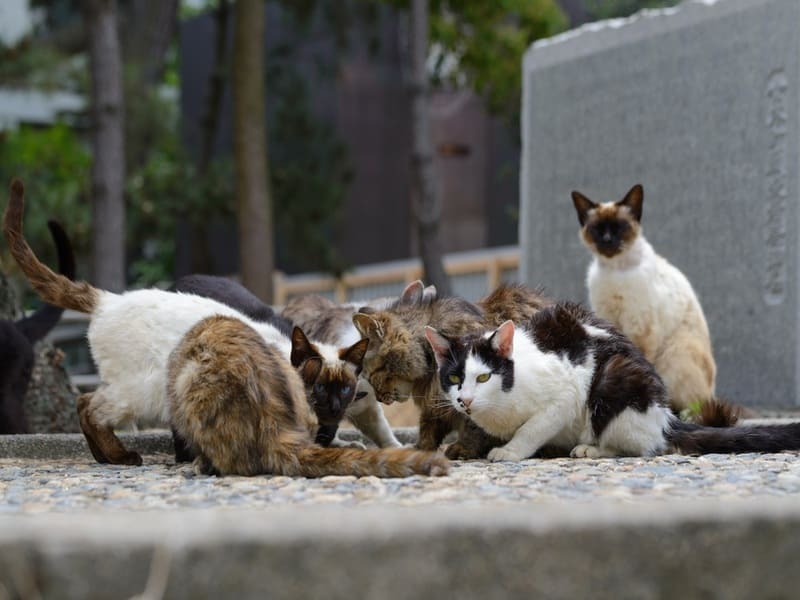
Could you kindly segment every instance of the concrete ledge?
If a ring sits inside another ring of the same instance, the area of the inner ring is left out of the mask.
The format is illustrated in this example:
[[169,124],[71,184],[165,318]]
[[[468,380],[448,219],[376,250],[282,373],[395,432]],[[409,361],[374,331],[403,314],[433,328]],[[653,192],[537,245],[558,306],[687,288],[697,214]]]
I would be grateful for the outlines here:
[[563,505],[484,507],[444,506],[419,510],[373,506],[353,508],[308,507],[300,513],[296,508],[278,507],[264,511],[200,511],[148,513],[53,514],[29,516],[0,517],[0,579],[13,597],[82,598],[129,597],[147,590],[156,597],[183,598],[425,598],[688,598],[794,598],[800,585],[796,559],[800,550],[800,507],[795,500],[761,499],[742,502],[695,501],[641,506],[603,502],[566,509]]
[[[0,436],[0,458],[48,459],[92,457],[82,434],[27,434],[25,435],[14,435]],[[170,454],[174,452],[171,433],[165,430],[153,430],[139,433],[120,433],[119,437],[126,447],[143,455],[157,454],[161,453]],[[415,443],[417,438],[417,428],[400,428],[394,431],[398,439],[403,443]],[[367,443],[363,436],[356,429],[342,429],[339,437],[347,441],[356,440]]]

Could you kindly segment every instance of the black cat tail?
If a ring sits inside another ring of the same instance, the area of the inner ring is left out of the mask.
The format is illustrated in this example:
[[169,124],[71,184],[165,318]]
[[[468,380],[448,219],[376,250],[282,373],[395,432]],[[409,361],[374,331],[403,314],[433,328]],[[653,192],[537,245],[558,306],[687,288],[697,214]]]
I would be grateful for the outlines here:
[[[42,339],[59,321],[63,313],[63,308],[49,304],[45,304],[31,315],[17,321],[15,325],[26,338],[33,344]],[[48,225],[56,247],[58,256],[59,272],[70,280],[74,280],[76,270],[73,249],[66,233],[57,221],[49,220]]]
[[800,423],[769,425],[738,426],[725,428],[709,427],[680,421],[676,418],[665,433],[666,440],[682,453],[687,454],[767,452],[778,452],[786,450],[800,450]]

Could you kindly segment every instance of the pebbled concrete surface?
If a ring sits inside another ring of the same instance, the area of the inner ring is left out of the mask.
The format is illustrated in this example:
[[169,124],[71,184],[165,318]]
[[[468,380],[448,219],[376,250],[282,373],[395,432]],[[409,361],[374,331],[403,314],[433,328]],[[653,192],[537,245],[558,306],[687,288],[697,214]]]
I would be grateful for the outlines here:
[[792,598],[800,587],[800,573],[795,566],[800,547],[800,453],[682,456],[592,460],[556,459],[493,464],[477,461],[455,463],[448,477],[392,479],[337,477],[308,480],[283,477],[195,477],[188,465],[174,465],[167,432],[149,432],[126,438],[126,443],[146,453],[143,467],[118,467],[94,463],[79,436],[35,436],[2,440],[0,464],[0,597],[45,598],[154,598],[418,598],[447,597],[482,598],[695,598]]

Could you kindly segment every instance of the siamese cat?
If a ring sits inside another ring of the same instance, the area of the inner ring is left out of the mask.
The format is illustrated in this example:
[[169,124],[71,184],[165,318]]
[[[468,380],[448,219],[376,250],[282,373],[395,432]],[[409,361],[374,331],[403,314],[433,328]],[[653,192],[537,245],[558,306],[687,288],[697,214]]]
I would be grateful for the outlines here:
[[[564,450],[574,457],[648,456],[675,451],[690,454],[745,452],[774,452],[800,449],[800,423],[769,426],[712,427],[681,421],[668,407],[668,389],[642,352],[613,326],[577,304],[561,303],[545,308],[521,325],[506,320],[499,328],[467,336],[450,337],[428,327],[425,334],[436,357],[440,385],[453,409],[470,418],[480,427],[506,443],[489,451],[490,461],[516,461],[531,457],[545,445]],[[732,408],[709,400],[705,411],[724,413]]]
[[[302,345],[307,348],[307,354],[319,353],[315,343],[339,346],[353,346],[362,340],[352,323],[352,316],[356,310],[355,305],[339,305],[321,296],[311,295],[290,299],[281,315],[276,315],[272,309],[237,282],[225,278],[205,275],[191,275],[177,280],[175,287],[176,291],[192,293],[214,299],[242,312],[257,321],[267,321],[279,328],[297,326],[311,338],[313,342],[306,340]],[[350,401],[340,409],[333,410],[326,398],[313,398],[313,405],[320,421],[316,442],[322,445],[365,447],[359,442],[345,442],[337,436],[339,422],[328,417],[342,414],[379,447],[401,447],[400,442],[395,437],[383,412],[366,380],[359,377],[355,383],[355,393]],[[400,301],[411,298],[420,282],[415,282],[406,289]],[[374,300],[378,306],[387,306],[398,301],[389,299]],[[313,397],[315,393],[313,386],[308,393]],[[339,398],[330,397],[332,401],[339,402]],[[326,375],[322,375],[324,381],[330,378]]]
[[664,258],[657,254],[645,238],[641,229],[643,190],[642,185],[635,185],[619,202],[595,203],[579,192],[571,192],[581,229],[579,236],[595,257],[588,270],[587,283],[591,307],[597,315],[613,323],[641,349],[647,359],[653,364],[669,390],[670,404],[678,412],[714,398],[716,369],[708,326],[698,299],[688,279]]

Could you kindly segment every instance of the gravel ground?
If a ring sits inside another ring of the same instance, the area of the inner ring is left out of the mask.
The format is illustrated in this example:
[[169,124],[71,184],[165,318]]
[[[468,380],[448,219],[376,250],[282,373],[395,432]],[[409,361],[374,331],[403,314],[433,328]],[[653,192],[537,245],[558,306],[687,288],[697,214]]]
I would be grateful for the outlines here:
[[567,502],[584,503],[603,498],[628,503],[690,498],[738,498],[760,496],[800,496],[800,455],[796,453],[773,454],[711,455],[700,457],[673,455],[650,458],[529,460],[518,463],[456,462],[447,477],[393,479],[334,477],[311,480],[282,477],[195,477],[189,465],[175,465],[171,457],[164,455],[147,455],[143,467],[120,467],[96,464],[88,459],[39,460],[7,458],[0,460],[0,513],[9,514],[106,510],[134,510],[204,508],[258,508],[277,505],[357,505],[374,504],[404,506],[446,505],[490,505],[541,502]]

